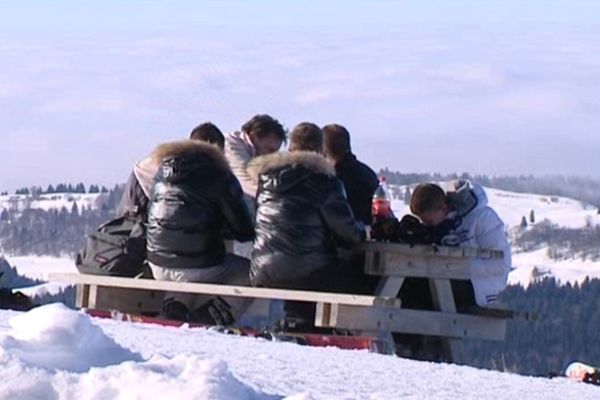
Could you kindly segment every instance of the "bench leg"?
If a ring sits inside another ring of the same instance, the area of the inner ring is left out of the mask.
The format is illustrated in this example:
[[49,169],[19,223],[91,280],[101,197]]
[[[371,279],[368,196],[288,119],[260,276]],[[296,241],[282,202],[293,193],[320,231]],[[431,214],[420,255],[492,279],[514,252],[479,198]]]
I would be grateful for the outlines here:
[[[456,312],[456,308],[452,291],[450,281],[446,279],[438,279],[440,280],[429,279],[430,289],[432,295],[434,307],[440,311],[449,312]],[[459,364],[464,363],[464,344],[462,339],[441,338],[447,360],[450,362]]]
[[89,308],[90,292],[90,285],[84,284],[79,284],[77,285],[76,286],[76,301],[75,306],[78,308]]

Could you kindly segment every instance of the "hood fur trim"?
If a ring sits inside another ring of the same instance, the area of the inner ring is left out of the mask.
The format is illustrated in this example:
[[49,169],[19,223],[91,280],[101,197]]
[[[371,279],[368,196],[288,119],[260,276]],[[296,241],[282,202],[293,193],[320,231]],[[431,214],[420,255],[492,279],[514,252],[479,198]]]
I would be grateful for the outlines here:
[[170,157],[189,156],[197,155],[206,156],[214,161],[217,165],[223,169],[228,170],[230,169],[229,165],[223,153],[219,147],[203,141],[189,139],[172,142],[164,143],[160,145],[151,153],[151,160],[159,166],[165,159]]
[[255,158],[248,163],[248,170],[253,180],[258,182],[258,175],[287,166],[301,165],[315,172],[324,174],[332,177],[336,176],[334,166],[323,156],[317,153],[308,151],[296,151],[292,152],[280,152]]

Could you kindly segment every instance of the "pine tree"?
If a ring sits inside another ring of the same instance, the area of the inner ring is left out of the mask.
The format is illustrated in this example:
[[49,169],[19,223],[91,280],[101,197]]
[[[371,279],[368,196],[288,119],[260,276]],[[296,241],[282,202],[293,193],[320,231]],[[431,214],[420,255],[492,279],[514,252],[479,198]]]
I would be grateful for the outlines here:
[[45,193],[46,193],[50,194],[55,193],[55,187],[54,189],[53,185],[49,184],[47,188]]
[[528,225],[527,220],[525,216],[523,216],[520,224],[520,227],[523,229],[527,228]]
[[73,217],[77,217],[79,216],[79,212],[78,207],[76,202],[74,200],[71,210],[71,216]]
[[536,223],[535,222],[535,214],[533,208],[530,212],[529,217],[529,222],[532,224]]
[[405,192],[404,195],[404,202],[406,205],[410,205],[411,197],[412,196],[411,191],[409,186],[406,186]]

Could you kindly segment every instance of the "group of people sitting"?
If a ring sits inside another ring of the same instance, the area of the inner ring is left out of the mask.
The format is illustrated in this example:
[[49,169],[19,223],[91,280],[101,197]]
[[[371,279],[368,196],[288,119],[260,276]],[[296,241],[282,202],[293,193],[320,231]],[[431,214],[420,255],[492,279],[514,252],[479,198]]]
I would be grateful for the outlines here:
[[[255,115],[236,132],[225,135],[212,123],[204,123],[193,130],[189,139],[159,145],[150,156],[135,164],[119,208],[121,214],[132,211],[146,215],[147,257],[154,278],[159,280],[216,283],[366,294],[374,294],[377,281],[363,273],[363,257],[355,248],[370,236],[372,196],[378,185],[377,175],[352,154],[349,131],[341,125],[333,124],[322,127],[306,122],[294,126],[289,136],[282,124],[268,115]],[[487,204],[485,193],[479,186],[463,182],[448,193],[436,184],[429,183],[416,186],[411,199],[411,211],[424,226],[447,226],[446,234],[439,238],[439,243],[503,250],[505,257],[496,263],[474,268],[472,281],[455,289],[464,293],[465,302],[485,306],[494,302],[499,292],[505,287],[510,264],[510,250],[501,220]],[[163,317],[193,322],[225,325],[233,323],[248,307],[249,299],[168,293],[163,303]],[[311,310],[303,303],[288,302],[285,309],[288,314],[310,322]],[[225,244],[228,239],[236,241],[234,251]],[[278,151],[289,140],[288,151]],[[422,301],[415,301],[418,309]]]

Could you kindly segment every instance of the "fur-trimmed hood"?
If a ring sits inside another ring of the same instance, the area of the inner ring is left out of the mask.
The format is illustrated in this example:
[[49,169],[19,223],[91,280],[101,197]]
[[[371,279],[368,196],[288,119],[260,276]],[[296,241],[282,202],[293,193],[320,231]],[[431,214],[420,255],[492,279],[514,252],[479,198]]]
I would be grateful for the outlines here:
[[252,160],[248,165],[248,170],[252,178],[257,182],[260,175],[289,166],[303,166],[316,173],[320,173],[332,177],[336,176],[334,167],[331,163],[327,161],[325,157],[317,153],[308,151],[295,151],[293,152],[280,152],[258,157]]
[[156,147],[151,156],[152,162],[159,166],[162,162],[169,158],[184,158],[189,159],[198,156],[202,156],[211,160],[220,168],[226,170],[230,170],[229,165],[223,153],[219,147],[203,141],[189,139],[172,142],[164,143]]
[[334,166],[327,161],[323,156],[314,152],[302,151],[290,152],[276,153],[269,155],[256,158],[250,162],[248,169],[252,178],[262,190],[266,190],[272,192],[284,192],[294,187],[304,181],[313,177],[320,175],[330,178],[335,176]]

